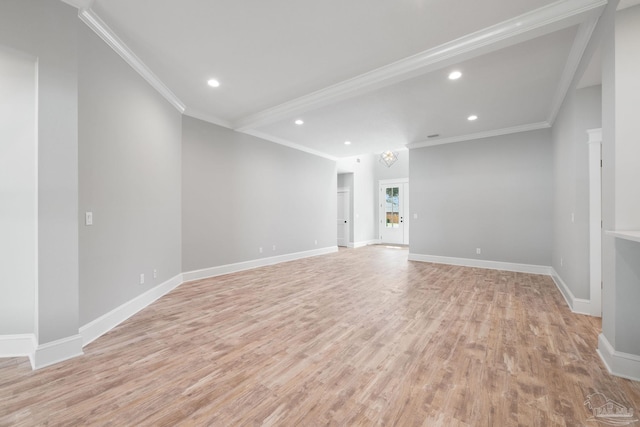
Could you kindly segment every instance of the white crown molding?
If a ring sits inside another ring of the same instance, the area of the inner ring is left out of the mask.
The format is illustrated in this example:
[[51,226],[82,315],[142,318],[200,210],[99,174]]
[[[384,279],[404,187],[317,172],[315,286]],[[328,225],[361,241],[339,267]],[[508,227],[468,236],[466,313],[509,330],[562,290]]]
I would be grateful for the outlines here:
[[566,96],[572,86],[576,73],[592,35],[596,27],[598,21],[598,17],[593,17],[580,25],[566,63],[555,95],[551,105],[550,112],[546,121],[552,125],[555,121]]
[[440,138],[407,144],[408,149],[413,149],[466,141],[485,138],[500,136],[504,135],[550,128],[551,126],[547,121],[493,130],[445,138]]
[[574,20],[584,13],[591,13],[590,17],[598,16],[602,8],[607,4],[607,0],[562,0],[452,41],[320,90],[234,121],[235,130],[243,131],[265,125],[295,114],[316,108],[405,80],[445,66],[447,61],[467,59],[534,38],[579,23]]
[[189,107],[185,110],[184,115],[200,120],[220,126],[225,128],[232,129],[232,125],[230,121],[205,113],[199,110],[196,110]]
[[338,158],[316,150],[292,142],[284,139],[272,136],[268,134],[253,130],[246,130],[240,132],[256,137],[291,148],[311,154],[328,159],[337,162]]
[[61,0],[62,2],[70,5],[80,10],[87,10],[91,8],[95,0]]
[[172,105],[181,113],[184,113],[186,107],[180,100],[133,52],[91,9],[80,9],[79,14],[80,19],[111,47],[117,53],[156,90]]

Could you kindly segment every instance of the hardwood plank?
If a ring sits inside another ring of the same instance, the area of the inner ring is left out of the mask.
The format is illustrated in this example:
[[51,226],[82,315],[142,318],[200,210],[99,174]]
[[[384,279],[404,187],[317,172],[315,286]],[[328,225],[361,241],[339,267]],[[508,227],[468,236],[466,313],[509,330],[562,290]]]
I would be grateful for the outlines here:
[[323,425],[474,426],[583,426],[591,415],[582,402],[595,390],[626,406],[640,410],[640,384],[609,375],[595,352],[601,325],[599,319],[572,314],[550,278],[545,276],[406,261],[407,250],[374,245],[185,284],[86,347],[84,356],[34,372],[26,359],[0,359],[0,426],[67,425],[230,425],[305,426]]

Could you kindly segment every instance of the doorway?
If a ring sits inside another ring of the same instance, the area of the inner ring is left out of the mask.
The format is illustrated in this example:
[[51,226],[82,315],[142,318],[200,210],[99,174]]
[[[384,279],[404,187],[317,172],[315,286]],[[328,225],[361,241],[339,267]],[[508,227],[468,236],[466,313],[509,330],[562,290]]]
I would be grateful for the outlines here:
[[348,246],[350,235],[350,193],[348,189],[338,189],[337,196],[337,246]]
[[388,180],[380,181],[379,188],[379,236],[381,243],[409,245],[409,223],[408,219],[409,207],[409,183],[407,178],[400,180]]

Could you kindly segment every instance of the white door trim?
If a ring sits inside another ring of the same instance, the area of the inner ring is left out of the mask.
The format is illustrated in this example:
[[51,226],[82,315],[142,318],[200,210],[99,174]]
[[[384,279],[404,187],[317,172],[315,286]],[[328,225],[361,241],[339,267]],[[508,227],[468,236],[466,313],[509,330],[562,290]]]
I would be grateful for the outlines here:
[[592,316],[601,317],[602,313],[602,305],[601,301],[602,295],[602,256],[601,241],[602,237],[601,194],[601,155],[602,129],[587,129],[589,150],[589,211],[590,271],[590,303]]
[[394,179],[389,179],[379,180],[379,186],[393,184],[398,184],[409,183],[409,178],[398,178]]

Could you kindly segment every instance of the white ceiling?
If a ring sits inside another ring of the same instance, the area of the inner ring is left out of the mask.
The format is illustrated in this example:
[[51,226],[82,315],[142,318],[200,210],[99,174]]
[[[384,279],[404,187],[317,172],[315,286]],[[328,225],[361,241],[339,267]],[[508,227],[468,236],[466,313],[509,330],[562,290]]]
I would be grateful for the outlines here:
[[[430,144],[550,125],[569,86],[583,50],[606,0],[445,0],[323,0],[269,1],[205,0],[63,0],[80,8],[80,16],[128,61],[185,114],[335,159],[409,145]],[[458,81],[447,80],[447,73],[454,68],[464,73]],[[217,78],[222,85],[214,90],[205,84],[209,78]],[[465,118],[472,113],[480,118],[470,123]],[[297,127],[293,122],[301,117],[306,123]],[[427,140],[430,134],[437,134],[441,137]]]

